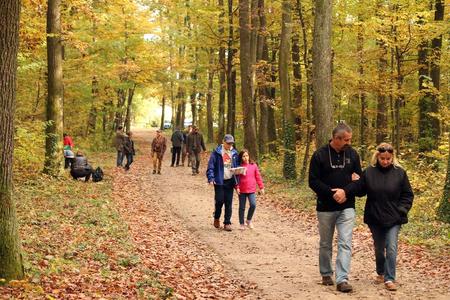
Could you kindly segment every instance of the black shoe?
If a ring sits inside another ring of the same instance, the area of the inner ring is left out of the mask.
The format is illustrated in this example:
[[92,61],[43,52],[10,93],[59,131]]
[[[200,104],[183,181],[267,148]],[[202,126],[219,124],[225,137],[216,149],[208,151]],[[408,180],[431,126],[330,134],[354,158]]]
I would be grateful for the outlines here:
[[171,166],[170,164],[170,167],[174,167],[173,163]]
[[156,174],[156,170],[153,170],[152,174]]
[[161,175],[161,171],[158,171],[157,174]]
[[337,285],[337,291],[343,292],[344,293],[348,293],[352,291],[353,289],[351,285],[347,283],[349,282],[346,281],[344,281],[338,284]]
[[322,276],[322,285],[329,286],[334,285],[334,283],[331,276]]

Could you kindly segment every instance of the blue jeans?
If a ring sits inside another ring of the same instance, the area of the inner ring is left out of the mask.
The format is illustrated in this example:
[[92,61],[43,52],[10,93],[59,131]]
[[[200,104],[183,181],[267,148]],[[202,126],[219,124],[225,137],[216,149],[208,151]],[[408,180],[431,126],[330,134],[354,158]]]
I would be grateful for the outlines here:
[[214,219],[220,219],[221,214],[223,205],[225,208],[224,225],[232,224],[231,223],[233,194],[235,182],[233,178],[228,180],[224,180],[224,185],[214,185],[215,193],[215,206]]
[[239,221],[242,226],[244,223],[244,219],[246,203],[247,197],[249,200],[250,206],[248,211],[247,218],[248,221],[251,221],[253,215],[256,208],[256,197],[255,193],[240,193],[239,196]]
[[332,263],[332,245],[335,228],[336,228],[338,235],[338,242],[336,262],[336,283],[338,284],[344,281],[348,280],[348,274],[350,270],[352,238],[352,233],[355,217],[355,210],[352,208],[348,208],[341,211],[323,212],[317,212],[320,239],[319,258],[319,265],[321,276],[330,276],[333,274]]
[[124,158],[124,152],[122,151],[117,151],[117,167],[120,167],[118,166],[122,167],[123,162]]
[[376,262],[376,271],[378,275],[384,275],[384,281],[394,281],[396,277],[396,263],[398,240],[398,236],[401,226],[402,225],[395,225],[391,227],[387,228],[381,227],[374,225],[369,225],[372,235],[374,241],[374,245]]

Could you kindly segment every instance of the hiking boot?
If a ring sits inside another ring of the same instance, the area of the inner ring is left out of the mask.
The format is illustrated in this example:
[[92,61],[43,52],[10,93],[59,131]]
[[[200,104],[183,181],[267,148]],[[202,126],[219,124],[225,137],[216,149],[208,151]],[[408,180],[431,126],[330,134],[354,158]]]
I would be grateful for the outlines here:
[[218,219],[214,219],[214,227],[216,228],[220,228],[220,220]]
[[334,284],[334,283],[331,276],[322,276],[322,285],[329,286],[335,285]]
[[232,229],[231,224],[225,224],[224,226],[224,230],[227,231],[232,231]]
[[390,291],[396,291],[397,289],[396,285],[391,281],[386,281],[385,284],[386,289]]
[[161,171],[158,171],[157,174],[161,175]]
[[351,292],[353,289],[351,285],[350,284],[349,285],[347,281],[344,281],[338,284],[337,285],[337,291],[339,291],[345,293]]
[[384,283],[384,276],[382,275],[377,275],[374,281],[375,284],[379,284]]
[[156,174],[156,170],[153,170],[152,174]]

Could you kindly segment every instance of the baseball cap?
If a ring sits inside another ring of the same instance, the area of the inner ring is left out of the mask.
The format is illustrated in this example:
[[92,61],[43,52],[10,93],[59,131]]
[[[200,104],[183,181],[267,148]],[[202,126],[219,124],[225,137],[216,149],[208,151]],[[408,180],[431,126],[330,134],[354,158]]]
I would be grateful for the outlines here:
[[227,134],[223,137],[225,138],[223,139],[225,143],[234,143],[235,141],[234,142],[234,138],[231,134]]

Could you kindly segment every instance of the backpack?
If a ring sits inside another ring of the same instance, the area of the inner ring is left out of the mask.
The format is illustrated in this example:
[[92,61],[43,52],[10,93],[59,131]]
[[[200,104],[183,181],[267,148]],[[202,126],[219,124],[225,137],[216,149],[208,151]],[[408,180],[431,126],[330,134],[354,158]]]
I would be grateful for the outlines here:
[[103,170],[99,167],[98,167],[93,171],[92,176],[92,181],[94,182],[98,182],[102,180],[103,178]]

